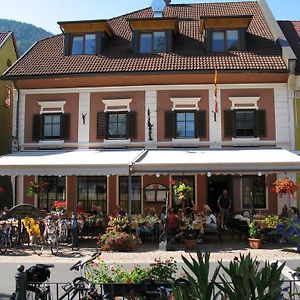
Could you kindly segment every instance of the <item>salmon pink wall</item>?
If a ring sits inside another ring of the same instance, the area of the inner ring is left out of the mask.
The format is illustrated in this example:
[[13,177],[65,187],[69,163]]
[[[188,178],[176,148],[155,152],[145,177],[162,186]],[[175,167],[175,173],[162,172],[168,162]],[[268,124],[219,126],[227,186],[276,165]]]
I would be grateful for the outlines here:
[[97,112],[103,112],[105,107],[102,100],[109,99],[132,99],[130,106],[130,110],[137,112],[137,138],[131,141],[143,142],[145,138],[144,130],[145,126],[145,108],[144,110],[145,102],[145,92],[108,92],[106,93],[91,93],[90,110],[90,142],[97,142],[101,141],[97,139]]
[[64,106],[64,110],[66,113],[70,113],[71,117],[71,124],[70,126],[71,130],[70,135],[70,139],[66,142],[77,142],[78,138],[78,125],[79,93],[71,93],[69,94],[44,94],[26,95],[25,104],[25,143],[29,143],[32,142],[32,122],[34,114],[39,114],[41,108],[37,101],[66,101]]
[[[274,95],[273,89],[237,89],[231,90],[221,90],[221,98],[222,118],[223,120],[223,111],[226,110],[231,109],[232,103],[229,99],[229,97],[260,97],[257,103],[258,107],[266,111],[266,116],[267,136],[259,139],[264,140],[276,140],[275,114]],[[224,138],[224,122],[222,119],[222,136],[223,140],[231,140],[231,138]]]
[[199,102],[199,109],[207,111],[207,115],[206,118],[207,122],[206,126],[207,130],[207,138],[201,138],[201,140],[206,141],[209,139],[209,115],[208,110],[209,112],[208,90],[198,90],[184,91],[157,91],[157,126],[158,130],[157,134],[158,138],[158,141],[167,141],[171,139],[165,139],[165,111],[169,111],[172,110],[173,103],[171,102],[170,98],[202,98]]

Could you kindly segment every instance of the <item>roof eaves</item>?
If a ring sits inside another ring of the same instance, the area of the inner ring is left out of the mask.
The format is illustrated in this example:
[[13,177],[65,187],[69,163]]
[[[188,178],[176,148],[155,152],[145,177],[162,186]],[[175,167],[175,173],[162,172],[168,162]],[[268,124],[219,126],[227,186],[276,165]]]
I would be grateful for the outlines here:
[[9,38],[12,34],[12,33],[13,32],[9,31],[5,33],[7,33],[7,34],[5,38],[0,45],[0,48],[7,42]]

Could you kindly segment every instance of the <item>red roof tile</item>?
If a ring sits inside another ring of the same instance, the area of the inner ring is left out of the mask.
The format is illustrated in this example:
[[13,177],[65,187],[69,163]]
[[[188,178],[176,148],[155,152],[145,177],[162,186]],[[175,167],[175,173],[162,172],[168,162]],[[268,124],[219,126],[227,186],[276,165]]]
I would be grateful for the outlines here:
[[278,23],[287,39],[295,54],[297,56],[296,71],[297,74],[300,74],[300,21],[278,21]]
[[12,32],[0,32],[0,47],[1,47],[3,42],[8,38],[11,33]]
[[[12,77],[57,75],[72,74],[134,72],[173,72],[200,71],[212,70],[216,67],[223,70],[276,71],[287,71],[286,66],[267,26],[257,3],[250,1],[246,2],[171,5],[167,7],[164,16],[179,18],[179,32],[174,41],[174,51],[169,53],[146,55],[135,55],[131,53],[131,31],[127,19],[134,18],[146,18],[153,17],[152,9],[148,8],[108,20],[115,34],[110,40],[102,55],[63,56],[63,36],[59,35],[41,40],[5,74]],[[200,18],[204,16],[240,16],[243,15],[254,15],[247,32],[247,51],[233,51],[229,53],[217,54],[206,53],[204,46],[204,38],[200,31]]]

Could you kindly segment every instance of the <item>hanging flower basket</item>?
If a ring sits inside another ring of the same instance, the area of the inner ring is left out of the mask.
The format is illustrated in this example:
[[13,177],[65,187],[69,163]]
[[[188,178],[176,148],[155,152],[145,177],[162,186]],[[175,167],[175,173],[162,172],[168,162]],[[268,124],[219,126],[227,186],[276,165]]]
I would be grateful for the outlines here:
[[29,187],[27,191],[27,196],[32,197],[36,194],[38,194],[40,192],[40,188],[38,183],[36,182],[30,182]]
[[291,197],[294,198],[294,195],[298,188],[295,182],[292,180],[288,178],[284,178],[286,179],[278,179],[274,182],[273,187],[273,192],[280,195],[281,196],[285,194],[287,194],[291,199]]
[[183,182],[178,182],[172,179],[171,183],[173,187],[174,194],[177,195],[179,200],[184,201],[187,197],[192,191],[192,188],[188,185]]

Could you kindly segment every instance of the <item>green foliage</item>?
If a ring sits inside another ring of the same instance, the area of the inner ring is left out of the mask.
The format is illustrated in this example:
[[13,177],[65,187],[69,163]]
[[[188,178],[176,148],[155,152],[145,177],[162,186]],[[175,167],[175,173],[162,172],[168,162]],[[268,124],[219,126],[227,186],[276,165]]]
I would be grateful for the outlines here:
[[273,264],[266,262],[263,268],[259,269],[259,264],[256,259],[251,258],[250,253],[246,256],[242,255],[238,258],[231,262],[230,261],[229,267],[225,267],[222,262],[219,262],[221,268],[225,271],[225,275],[220,275],[221,283],[216,283],[216,285],[221,292],[230,300],[268,300],[279,299],[281,294],[283,281],[281,278],[281,272],[284,266],[284,264],[279,267],[277,263]]
[[173,275],[174,276],[177,270],[177,264],[175,260],[171,257],[171,258],[164,260],[159,259],[155,259],[154,263],[150,265],[149,274],[151,279],[156,282],[159,283],[169,283],[174,281]]
[[280,223],[280,219],[278,215],[267,215],[264,220],[264,223],[266,227],[271,229],[275,229],[278,224]]
[[173,287],[174,297],[177,300],[195,300],[193,299],[202,300],[207,300],[214,299],[214,287],[218,273],[219,275],[220,266],[217,267],[211,279],[209,275],[209,264],[210,254],[208,253],[202,254],[197,252],[197,260],[190,255],[190,261],[182,255],[183,263],[189,268],[187,269],[183,268],[184,272],[185,272],[187,284],[183,285],[176,285]]
[[46,37],[52,36],[52,33],[48,32],[41,28],[34,26],[34,25],[16,21],[12,20],[2,19],[0,19],[0,32],[2,31],[6,32],[7,31],[12,31],[14,34],[16,38],[17,46],[19,53],[19,55],[21,55],[27,51],[35,42]]
[[251,223],[250,221],[249,228],[249,234],[250,238],[257,239],[261,237],[261,232],[260,228],[256,223],[254,219]]

